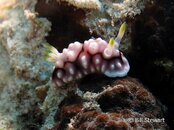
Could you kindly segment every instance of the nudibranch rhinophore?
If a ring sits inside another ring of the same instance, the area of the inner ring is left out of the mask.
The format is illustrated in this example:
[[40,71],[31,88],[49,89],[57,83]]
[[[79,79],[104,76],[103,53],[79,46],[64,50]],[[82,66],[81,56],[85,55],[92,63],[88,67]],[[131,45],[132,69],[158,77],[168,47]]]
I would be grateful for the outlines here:
[[120,28],[117,36],[115,39],[113,38],[110,39],[109,43],[108,43],[100,38],[94,39],[90,39],[84,42],[83,44],[78,42],[70,43],[68,47],[68,48],[63,49],[62,53],[59,53],[57,49],[51,46],[47,46],[48,51],[46,57],[47,60],[55,63],[55,68],[52,77],[52,79],[56,86],[58,87],[62,86],[71,81],[79,79],[85,76],[86,75],[94,73],[100,73],[105,75],[109,77],[121,77],[126,76],[130,68],[128,61],[124,56],[122,52],[119,51],[119,45],[122,38],[125,32],[126,28],[126,23],[123,23]]

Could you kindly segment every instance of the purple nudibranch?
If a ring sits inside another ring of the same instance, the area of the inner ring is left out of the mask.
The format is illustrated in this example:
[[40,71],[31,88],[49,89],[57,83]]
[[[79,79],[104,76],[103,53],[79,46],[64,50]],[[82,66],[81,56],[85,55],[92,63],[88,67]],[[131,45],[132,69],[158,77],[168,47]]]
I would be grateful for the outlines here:
[[62,53],[59,53],[57,49],[51,46],[47,46],[48,51],[46,58],[47,60],[55,63],[55,68],[52,77],[53,82],[55,83],[56,87],[59,87],[64,85],[71,81],[80,79],[86,75],[94,73],[100,73],[105,75],[109,77],[122,77],[126,76],[129,71],[130,67],[128,61],[124,56],[122,52],[119,51],[119,45],[122,38],[125,32],[126,27],[126,23],[123,23],[120,28],[119,32],[116,38],[117,39],[111,38],[109,42],[110,43],[108,43],[100,38],[94,39],[90,39],[84,42],[83,44],[78,42],[70,43],[68,47],[68,48],[63,49]]

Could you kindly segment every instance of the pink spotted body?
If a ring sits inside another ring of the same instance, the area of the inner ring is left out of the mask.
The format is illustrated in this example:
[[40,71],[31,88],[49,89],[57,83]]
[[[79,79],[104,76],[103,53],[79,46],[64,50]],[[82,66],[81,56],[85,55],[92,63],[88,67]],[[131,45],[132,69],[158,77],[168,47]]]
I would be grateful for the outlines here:
[[105,75],[109,77],[121,77],[126,76],[129,71],[130,67],[128,62],[126,58],[124,57],[123,53],[119,51],[117,47],[111,48],[108,43],[100,38],[96,38],[98,39],[90,39],[82,44],[83,43],[76,42],[69,44],[68,48],[63,49],[62,53],[58,53],[57,55],[58,55],[55,63],[55,67],[52,78],[53,81],[57,87],[64,85],[72,81],[80,79],[85,76],[89,74],[96,73],[100,73]]

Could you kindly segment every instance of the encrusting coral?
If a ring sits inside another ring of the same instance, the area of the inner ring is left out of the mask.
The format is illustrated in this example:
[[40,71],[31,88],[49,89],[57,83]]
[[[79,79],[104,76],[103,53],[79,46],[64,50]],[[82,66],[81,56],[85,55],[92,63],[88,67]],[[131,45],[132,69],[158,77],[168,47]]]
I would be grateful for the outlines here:
[[37,18],[36,12],[34,11],[35,5],[37,1],[33,0],[28,1],[18,0],[0,0],[0,9],[2,13],[0,13],[0,63],[0,72],[1,76],[0,81],[0,117],[1,115],[0,122],[4,122],[7,126],[0,127],[0,129],[2,128],[5,130],[25,129],[39,128],[35,125],[31,125],[35,120],[37,125],[41,118],[37,98],[35,92],[35,87],[39,86],[46,83],[49,79],[49,72],[50,74],[53,67],[42,58],[42,51],[44,51],[44,48],[42,44],[46,42],[44,38],[49,33],[47,33],[50,29],[51,24],[47,19],[43,18]]
[[49,51],[46,57],[46,59],[55,63],[55,69],[53,73],[52,79],[56,85],[58,87],[62,86],[67,83],[76,79],[80,79],[86,75],[93,73],[102,73],[107,76],[110,77],[121,77],[126,76],[130,68],[128,61],[118,49],[120,43],[125,31],[126,27],[126,23],[123,23],[118,34],[118,35],[115,40],[112,37],[109,43],[109,44],[105,41],[100,38],[94,39],[90,39],[82,44],[78,42],[70,43],[67,49],[63,49],[63,53],[59,53],[54,47],[46,47],[50,50]]
[[[57,122],[51,130],[84,130],[91,129],[96,130],[101,129],[105,130],[110,129],[123,129],[127,130],[136,129],[143,129],[141,130],[150,129],[148,130],[155,129],[168,129],[168,126],[166,125],[163,113],[164,112],[163,108],[159,102],[154,98],[152,94],[145,89],[143,85],[136,80],[132,78],[123,78],[113,82],[110,86],[101,86],[105,88],[96,93],[92,92],[89,85],[84,84],[88,90],[82,92],[81,86],[78,86],[80,90],[70,91],[61,102],[59,102],[57,113],[55,116],[55,121]],[[81,94],[77,91],[81,91]]]
[[62,1],[60,2],[64,1],[67,2],[67,3],[72,5],[78,8],[88,9],[92,9],[99,10],[101,7],[101,2],[98,0],[57,0],[58,2]]
[[[121,0],[117,1],[111,0],[101,0],[101,6],[100,10],[95,10],[91,12],[87,13],[87,19],[85,20],[86,24],[89,28],[91,33],[97,33],[98,35],[102,35],[102,38],[107,39],[107,40],[115,35],[115,30],[119,28],[120,22],[121,21],[128,19],[132,19],[137,15],[141,13],[141,12],[145,7],[146,0]],[[128,40],[127,39],[126,44],[128,44]],[[129,32],[128,35],[129,37]]]

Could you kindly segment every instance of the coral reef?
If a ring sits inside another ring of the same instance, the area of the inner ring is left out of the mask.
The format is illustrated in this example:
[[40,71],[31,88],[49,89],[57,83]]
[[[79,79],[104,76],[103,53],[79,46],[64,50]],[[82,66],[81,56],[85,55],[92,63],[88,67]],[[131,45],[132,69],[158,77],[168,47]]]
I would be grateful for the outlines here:
[[[42,47],[41,43],[45,42],[43,38],[46,36],[50,28],[50,23],[45,19],[44,18],[36,19],[36,16],[34,12],[32,14],[31,10],[23,10],[22,6],[20,9],[20,5],[15,5],[18,6],[11,9],[13,10],[8,11],[6,15],[6,20],[2,22],[0,26],[1,32],[0,39],[1,37],[2,44],[5,48],[10,56],[10,63],[12,67],[13,70],[14,68],[15,75],[18,77],[22,76],[22,78],[33,80],[39,80],[37,81],[45,80],[44,78],[44,74],[37,75],[41,72],[41,70],[47,69],[43,62],[45,62],[40,58],[41,52],[42,52],[40,48]],[[32,44],[32,46],[28,46],[28,44]],[[39,67],[42,66],[43,68]],[[34,77],[37,76],[39,77]]]
[[[96,93],[91,91],[89,86],[85,84],[79,85],[79,89],[75,89],[72,91],[66,92],[67,94],[61,102],[59,102],[58,109],[55,115],[55,121],[57,122],[55,126],[50,130],[63,130],[67,129],[70,130],[74,130],[95,129],[93,130],[102,129],[168,129],[168,126],[166,125],[163,113],[164,112],[163,107],[153,96],[153,95],[144,88],[145,87],[133,78],[125,78],[123,79],[119,79],[115,81],[110,79],[107,80],[112,84],[105,86],[99,86],[104,88]],[[88,90],[82,91],[81,85],[84,85]]]
[[[47,38],[48,42],[58,48],[59,51],[67,47],[69,43],[73,41],[77,41],[82,42],[87,39],[91,38],[91,34],[94,37],[100,37],[108,41],[111,37],[115,37],[117,35],[114,33],[118,32],[120,26],[122,22],[126,20],[128,21],[138,14],[144,9],[146,1],[137,0],[131,1],[133,0],[112,1],[108,0],[107,1],[103,0],[102,1],[94,0],[81,0],[83,1],[75,0],[49,0],[46,4],[45,0],[39,0],[36,6],[36,10],[39,14],[39,16],[43,17],[47,17],[52,23],[52,27],[50,35]],[[121,44],[121,50],[124,50],[124,52],[129,52],[131,48],[130,25],[126,34],[126,39],[123,39],[123,44]],[[88,6],[92,4],[90,3],[96,3],[92,5],[94,6]],[[84,7],[84,4],[89,5]],[[94,5],[98,5],[95,8]],[[90,30],[90,35],[89,33]]]
[[[117,30],[121,20],[132,18],[138,14],[142,13],[141,12],[145,7],[145,2],[147,1],[135,0],[126,0],[116,1],[106,0],[108,1],[102,0],[101,2],[102,6],[102,10],[103,12],[101,14],[101,10],[92,12],[92,13],[87,16],[88,18],[86,21],[87,26],[89,27],[91,32],[94,32],[98,34],[99,35],[103,36],[103,38],[108,39],[115,36],[115,30]],[[109,33],[109,37],[108,35]]]
[[[85,129],[90,128],[99,129],[103,126],[103,129],[169,129],[165,121],[171,125],[173,120],[172,115],[173,91],[172,85],[174,81],[172,77],[173,73],[173,32],[172,28],[173,14],[173,6],[168,7],[168,2],[161,1],[161,3],[151,6],[154,1],[147,3],[145,12],[138,16],[144,9],[147,0],[119,0],[117,1],[111,0],[32,0],[1,0],[0,3],[0,65],[0,129],[7,130],[17,130],[22,129],[27,130],[70,129]],[[132,68],[130,74],[141,79],[144,83],[148,84],[150,90],[161,99],[162,102],[168,105],[170,114],[166,119],[164,115],[165,108],[145,87],[134,79],[130,78],[115,79],[106,77],[98,74],[86,76],[77,82],[68,83],[66,88],[56,88],[50,80],[51,75],[53,71],[53,65],[47,62],[43,59],[44,45],[48,42],[60,51],[68,47],[69,43],[76,41],[82,43],[86,39],[96,39],[98,36],[107,41],[117,33],[122,22],[127,20],[128,26],[126,36],[123,40],[123,44],[120,45],[120,49],[128,58]],[[159,81],[170,87],[168,90],[161,85],[155,83]],[[169,93],[163,98],[159,97],[164,93]],[[141,65],[142,69],[137,69]],[[158,18],[159,16],[165,19]],[[133,44],[130,44],[132,40]],[[142,122],[148,120],[147,122]]]
[[[103,38],[107,40],[116,35],[114,34],[118,31],[120,24],[121,26],[122,21],[127,21],[128,25],[130,20],[131,22],[135,16],[141,13],[142,10],[144,10],[146,2],[148,1],[144,0],[121,0],[117,1],[111,0],[101,0],[101,6],[102,6],[101,10],[92,11],[91,13],[87,13],[87,18],[85,19],[85,23],[86,25],[89,29],[91,33],[92,34],[96,34]],[[125,40],[124,38],[120,47],[120,50],[126,53],[129,53],[131,50],[131,29],[130,27],[129,29],[130,25],[126,34],[127,35]]]
[[46,42],[44,38],[49,30],[51,25],[49,21],[44,18],[37,18],[34,9],[36,2],[35,0],[31,1],[9,0],[2,0],[1,3],[0,8],[3,13],[0,16],[0,61],[1,59],[0,68],[0,75],[1,73],[0,82],[0,116],[1,114],[0,122],[5,122],[9,125],[3,127],[3,129],[26,129],[28,126],[28,129],[34,129],[38,127],[42,117],[38,115],[42,114],[41,113],[35,93],[35,87],[39,86],[46,83],[49,80],[52,69],[52,67],[49,63],[45,62],[43,58],[41,58],[44,48],[42,44]]
[[[135,112],[132,112],[128,110],[124,110],[117,113],[105,113],[93,111],[85,112],[80,113],[76,118],[75,120],[72,120],[71,124],[68,125],[68,130],[78,130],[91,129],[95,130],[102,129],[104,130],[109,129],[115,129],[115,130],[119,129],[123,130],[136,129],[145,129],[143,130],[150,129],[158,128],[161,129],[166,129],[166,128],[164,123],[160,123],[161,126],[156,125],[149,122],[147,116],[142,115]],[[162,119],[155,119],[159,121],[156,122],[163,122],[164,118]],[[147,120],[147,122],[143,122],[143,120]],[[135,119],[135,123],[134,121]]]

